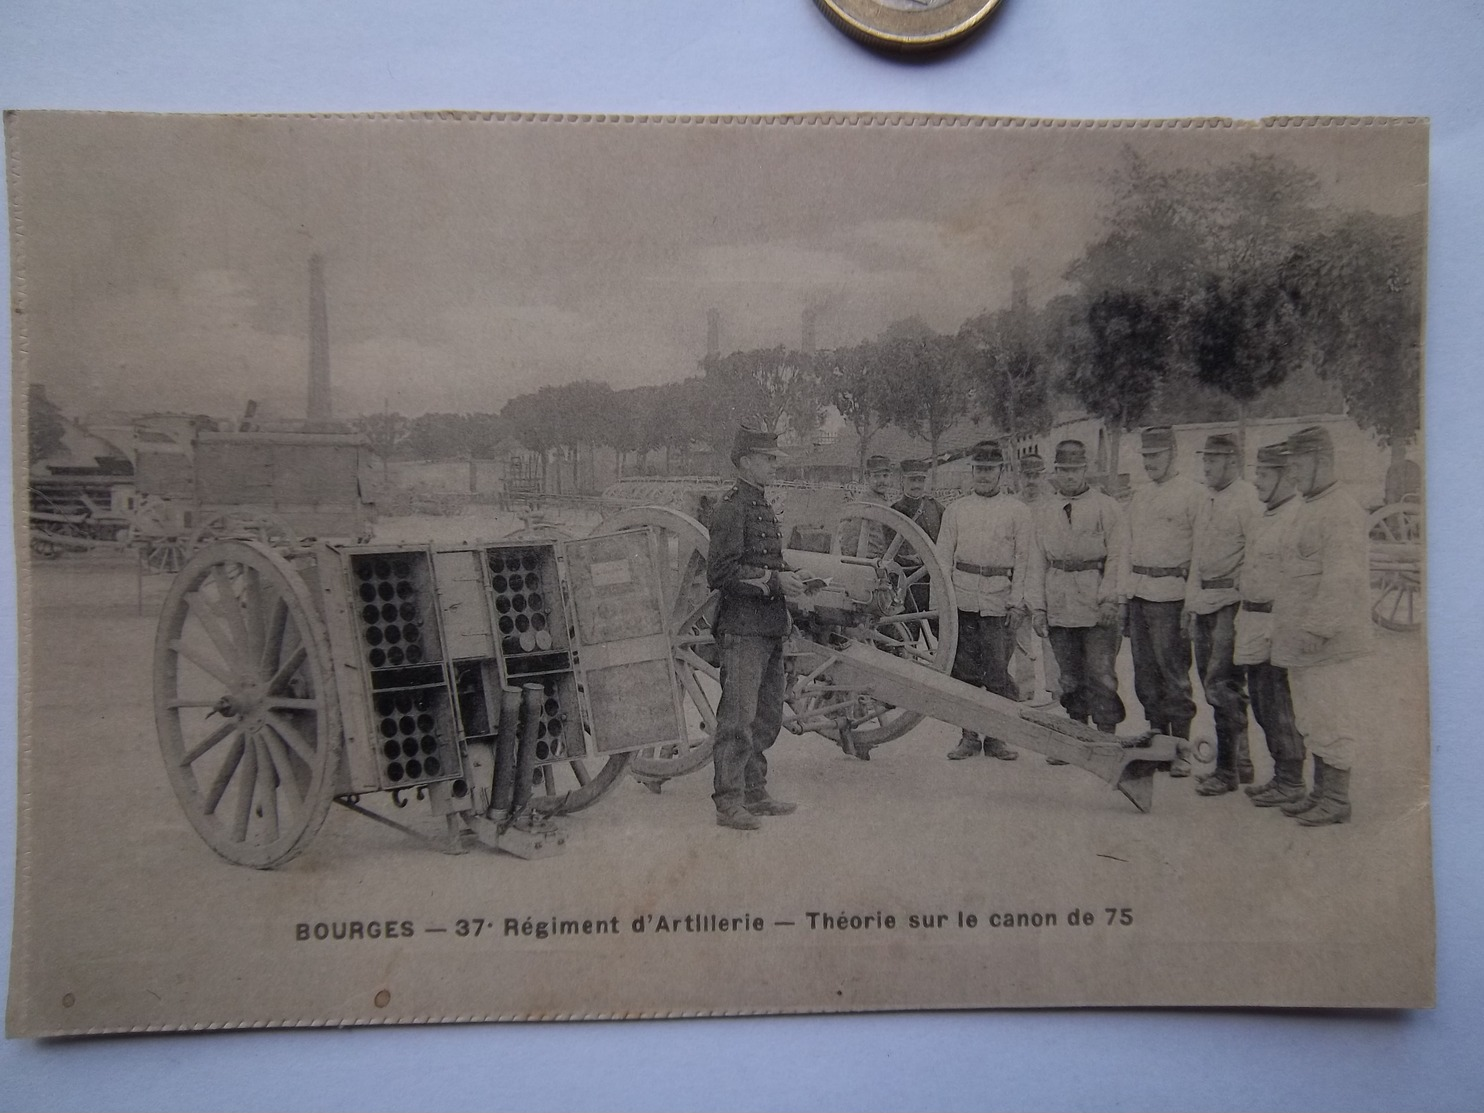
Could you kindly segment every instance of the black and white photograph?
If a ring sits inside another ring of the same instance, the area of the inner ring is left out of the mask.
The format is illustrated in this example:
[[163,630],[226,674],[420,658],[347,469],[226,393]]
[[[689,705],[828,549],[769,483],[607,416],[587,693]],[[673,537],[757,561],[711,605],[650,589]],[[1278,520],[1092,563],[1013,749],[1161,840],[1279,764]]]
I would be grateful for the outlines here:
[[1077,121],[906,114],[680,117],[425,113],[321,117],[8,113],[21,686],[18,863],[6,1033],[18,1036],[243,1027],[1064,1006],[1428,1007],[1434,1000],[1423,402],[1429,127],[1414,117]]

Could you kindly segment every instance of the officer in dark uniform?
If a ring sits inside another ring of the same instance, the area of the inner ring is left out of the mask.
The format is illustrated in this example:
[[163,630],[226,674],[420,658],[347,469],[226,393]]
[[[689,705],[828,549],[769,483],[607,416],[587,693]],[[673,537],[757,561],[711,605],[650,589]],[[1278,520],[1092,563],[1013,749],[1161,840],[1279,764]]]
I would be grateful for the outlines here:
[[[944,506],[927,492],[930,473],[929,461],[921,459],[905,459],[899,464],[904,495],[890,507],[907,517],[920,527],[933,543],[938,539],[944,512]],[[924,612],[931,609],[931,584],[928,577],[924,577],[909,588],[913,611]],[[897,561],[906,569],[915,574],[923,562],[922,556],[905,547],[898,553]],[[939,621],[932,619],[930,625],[936,635]]]
[[773,434],[743,427],[738,432],[730,459],[738,471],[738,484],[716,507],[710,533],[708,585],[721,594],[714,629],[720,656],[721,693],[714,739],[714,794],[718,825],[740,830],[760,828],[758,817],[791,814],[797,806],[768,796],[766,750],[773,745],[780,731],[785,692],[784,643],[791,625],[786,598],[805,594],[804,581],[783,562],[780,525],[763,492],[773,478],[780,453]]

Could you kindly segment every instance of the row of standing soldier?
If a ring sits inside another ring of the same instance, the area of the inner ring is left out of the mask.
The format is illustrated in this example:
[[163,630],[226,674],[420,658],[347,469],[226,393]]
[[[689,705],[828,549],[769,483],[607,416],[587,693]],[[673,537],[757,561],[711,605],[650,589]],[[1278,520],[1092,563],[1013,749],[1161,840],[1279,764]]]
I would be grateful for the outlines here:
[[[1007,698],[1020,698],[1010,667],[1016,647],[1036,652],[1027,628],[1051,647],[1045,670],[1070,718],[1111,734],[1126,716],[1114,668],[1123,636],[1130,637],[1137,695],[1151,729],[1187,740],[1196,711],[1189,676],[1193,658],[1217,726],[1216,770],[1196,781],[1201,796],[1223,796],[1243,785],[1255,806],[1274,807],[1307,827],[1343,823],[1350,818],[1349,775],[1361,727],[1355,711],[1361,680],[1355,663],[1370,650],[1365,513],[1337,483],[1333,445],[1326,430],[1312,426],[1259,451],[1253,484],[1243,479],[1236,439],[1212,435],[1203,450],[1204,486],[1178,473],[1172,429],[1145,429],[1140,445],[1149,482],[1135,491],[1127,509],[1089,483],[1086,447],[1077,440],[1058,443],[1047,494],[1039,455],[1019,457],[1020,499],[1002,489],[1007,462],[997,443],[976,445],[971,462],[973,491],[943,507],[927,493],[928,463],[911,459],[900,466],[904,496],[891,505],[927,532],[952,578],[959,611],[959,639],[952,675]],[[787,815],[796,809],[767,795],[765,753],[778,735],[784,697],[783,642],[790,626],[786,599],[804,594],[804,582],[783,561],[781,528],[764,495],[780,454],[772,435],[742,429],[731,453],[740,483],[717,505],[707,579],[722,596],[714,629],[720,649],[722,695],[715,734],[715,790],[718,824],[756,830],[761,815]],[[1272,779],[1258,787],[1248,747],[1248,701],[1272,756]],[[965,732],[950,758],[1019,756],[1000,740]],[[894,472],[888,459],[877,456],[867,460],[868,498],[886,503]],[[1306,749],[1314,756],[1312,788],[1304,784]],[[1170,769],[1175,778],[1192,774],[1183,758]],[[866,539],[873,551],[885,551],[885,536]],[[914,609],[929,609],[930,598],[913,598]]]

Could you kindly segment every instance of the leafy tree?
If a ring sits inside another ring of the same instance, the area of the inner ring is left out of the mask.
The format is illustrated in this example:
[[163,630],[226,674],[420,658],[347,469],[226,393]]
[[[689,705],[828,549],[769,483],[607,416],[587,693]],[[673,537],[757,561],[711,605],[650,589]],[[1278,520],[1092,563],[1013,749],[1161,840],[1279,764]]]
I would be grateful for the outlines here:
[[409,419],[399,413],[384,411],[379,413],[364,415],[354,420],[353,426],[366,437],[371,451],[381,460],[384,479],[387,474],[389,457],[407,440],[412,427]]
[[773,348],[733,352],[723,357],[708,357],[701,363],[707,390],[713,400],[707,424],[712,428],[713,443],[720,437],[730,438],[730,431],[745,420],[756,419],[777,434],[792,432],[803,437],[815,429],[822,418],[827,391],[814,356],[778,346]]
[[34,464],[60,451],[64,443],[65,422],[61,409],[47,397],[44,385],[32,382],[28,387],[28,408],[27,425],[29,462]]
[[856,433],[858,446],[858,466],[863,473],[873,436],[889,423],[893,405],[893,385],[886,346],[868,341],[851,347],[818,354],[818,359],[823,381],[828,387],[830,401]]
[[965,322],[958,332],[960,358],[979,416],[987,419],[997,428],[1013,436],[1047,430],[1052,422],[1048,369],[1050,362],[1041,318],[1022,305],[998,311],[983,313]]
[[969,397],[956,338],[936,333],[914,318],[888,326],[880,342],[895,386],[889,405],[892,424],[929,443],[934,474],[942,434],[967,412]]

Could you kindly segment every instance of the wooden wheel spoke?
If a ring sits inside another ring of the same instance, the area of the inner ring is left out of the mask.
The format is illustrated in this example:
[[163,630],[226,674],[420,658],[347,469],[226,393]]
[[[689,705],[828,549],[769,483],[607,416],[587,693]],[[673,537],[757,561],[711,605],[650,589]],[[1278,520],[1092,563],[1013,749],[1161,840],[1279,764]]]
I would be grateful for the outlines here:
[[907,642],[893,638],[880,631],[871,631],[871,640],[904,652],[926,662],[930,662],[934,659],[932,655]]
[[709,700],[691,671],[683,666],[676,670],[682,687],[696,708],[708,733],[714,734],[717,726],[717,715]]
[[898,533],[893,536],[893,538],[883,554],[882,559],[887,562],[891,562],[895,560],[898,552],[903,546],[906,539],[902,534]]
[[905,577],[903,584],[904,589],[912,587],[923,581],[929,575],[928,566],[924,564]]
[[300,730],[276,712],[270,710],[264,714],[264,721],[306,765],[313,769],[315,762],[316,746],[302,734]]
[[691,649],[680,649],[675,654],[675,659],[681,666],[682,673],[690,671],[699,672],[714,680],[720,681],[720,669],[702,658]]
[[586,769],[585,763],[579,759],[575,759],[568,762],[580,787],[585,787],[590,782],[591,778]]
[[199,669],[218,681],[224,686],[230,688],[234,686],[238,678],[234,676],[222,665],[210,662],[177,639],[169,643],[171,650],[181,657],[189,661]]
[[[217,587],[221,609],[220,614],[231,630],[236,641],[245,647],[250,643],[243,614],[242,602],[232,581],[221,565],[213,565],[211,572],[213,581]],[[240,571],[243,566],[235,565]]]
[[203,814],[208,815],[214,814],[231,780],[242,762],[246,746],[245,736],[239,730],[237,738],[222,765],[217,771],[203,801]]
[[301,698],[285,696],[268,696],[263,701],[262,706],[275,710],[298,711],[317,711],[321,705],[319,700],[314,698]]
[[264,674],[274,670],[283,653],[289,615],[288,605],[282,597],[277,597],[266,630],[262,655],[260,659],[260,669]]
[[280,784],[288,790],[287,796],[293,811],[297,814],[303,800],[307,794],[308,786],[284,743],[275,732],[270,730],[261,732],[261,739],[267,753],[272,762]]
[[180,758],[179,765],[183,768],[188,768],[208,752],[234,733],[240,731],[240,722],[236,720],[227,720],[220,725],[205,738]]
[[938,611],[934,610],[927,611],[909,612],[883,617],[875,621],[875,626],[879,629],[883,627],[908,623],[921,623],[925,625],[928,621],[939,617]]
[[290,679],[303,663],[307,657],[307,647],[301,643],[277,669],[270,678],[266,686],[267,692],[271,695],[278,693],[283,685]]
[[246,660],[253,662],[261,661],[265,651],[267,613],[265,592],[260,573],[255,568],[245,568],[243,573],[245,614],[244,621],[247,636],[246,649]]
[[254,739],[246,746],[243,758],[244,773],[241,779],[242,786],[238,793],[231,830],[233,841],[240,843],[246,839],[254,802],[259,789],[259,774],[258,748]]
[[215,617],[217,612],[209,605],[209,601],[198,592],[186,597],[194,621],[206,634],[224,663],[240,670],[244,662],[241,652],[228,631],[222,628]]
[[279,822],[277,792],[280,780],[277,776],[274,764],[261,734],[255,734],[253,739],[256,749],[256,801],[264,823],[267,841],[275,841],[279,835]]

